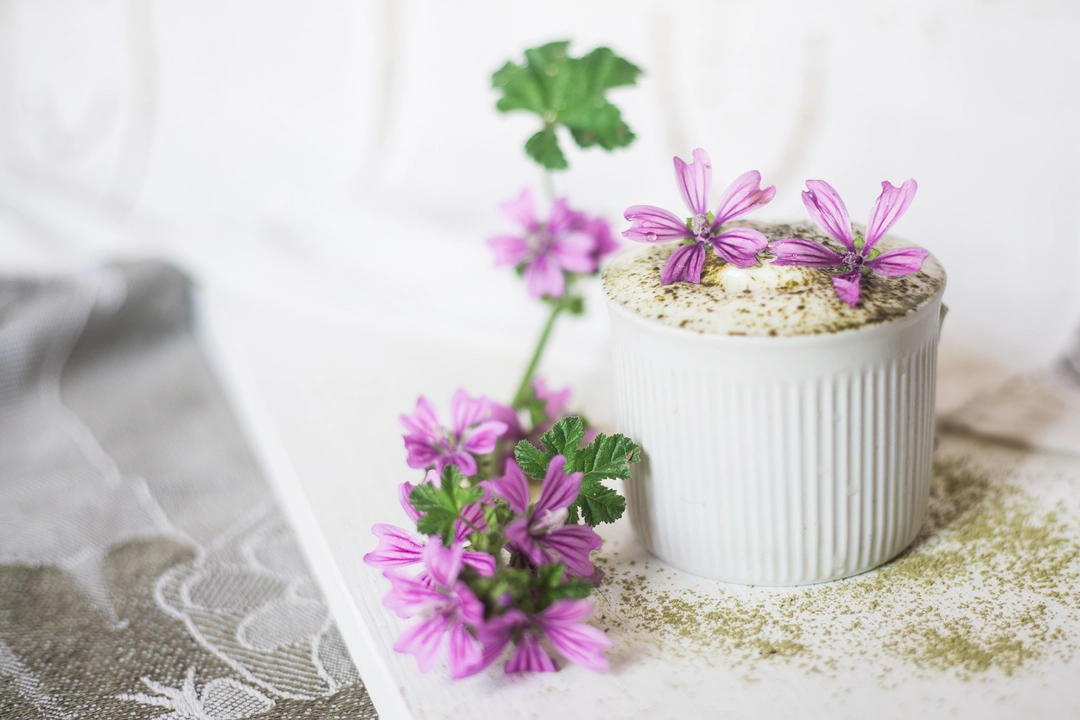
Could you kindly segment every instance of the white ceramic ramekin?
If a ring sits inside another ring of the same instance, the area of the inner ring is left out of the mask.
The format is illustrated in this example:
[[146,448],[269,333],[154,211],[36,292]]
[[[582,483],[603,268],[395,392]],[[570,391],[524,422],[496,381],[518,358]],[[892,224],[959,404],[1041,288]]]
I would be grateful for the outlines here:
[[914,539],[924,520],[930,491],[938,335],[942,314],[941,293],[905,317],[852,330],[804,336],[759,337],[700,334],[646,319],[609,299],[613,338],[617,426],[642,446],[642,458],[626,487],[631,522],[643,545],[662,560],[696,575],[736,583],[780,586],[816,583],[846,577],[874,568],[899,553]]

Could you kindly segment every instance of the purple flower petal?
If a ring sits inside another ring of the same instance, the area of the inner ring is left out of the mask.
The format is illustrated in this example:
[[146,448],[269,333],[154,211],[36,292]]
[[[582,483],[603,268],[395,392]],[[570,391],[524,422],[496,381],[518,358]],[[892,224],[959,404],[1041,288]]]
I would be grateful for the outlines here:
[[517,411],[511,407],[494,401],[485,397],[488,409],[488,413],[489,419],[503,423],[507,426],[507,430],[501,437],[506,441],[514,443],[525,437],[525,431],[522,425]]
[[555,672],[556,668],[552,659],[541,647],[538,639],[530,633],[526,632],[522,636],[513,655],[504,668],[504,672],[508,674],[523,672]]
[[586,624],[572,620],[565,620],[558,616],[581,617],[578,608],[572,608],[568,612],[561,607],[548,614],[552,609],[562,604],[588,604],[582,600],[560,600],[550,606],[535,617],[536,623],[543,631],[554,648],[566,659],[585,668],[598,671],[605,671],[610,668],[602,650],[612,646],[611,640],[600,630]]
[[777,256],[772,264],[780,266],[800,266],[822,268],[836,267],[843,264],[842,257],[829,248],[820,243],[800,238],[789,238],[773,242],[769,247]]
[[[420,514],[415,509],[410,500],[411,493],[416,486],[407,481],[399,485],[398,496],[399,502],[411,522],[415,523],[418,519]],[[434,473],[437,478],[438,474],[431,471],[429,475]]]
[[523,516],[527,513],[529,502],[529,483],[524,473],[514,460],[507,460],[503,478],[493,480],[491,484],[492,490],[495,494],[507,500],[511,508],[516,513]]
[[593,218],[584,223],[583,230],[592,236],[594,243],[594,256],[598,262],[604,257],[619,249],[619,244],[614,237],[610,226],[603,218]]
[[509,266],[516,266],[525,260],[528,254],[528,243],[524,238],[506,235],[490,237],[486,242],[494,251],[496,267]]
[[768,241],[763,233],[749,228],[732,228],[709,240],[716,252],[728,262],[740,267],[753,267],[757,262],[757,254],[766,248]]
[[505,614],[487,620],[479,629],[479,638],[483,644],[483,658],[478,669],[481,669],[490,665],[501,656],[512,639],[515,632],[520,628],[528,624],[527,617],[519,609],[511,608]]
[[683,198],[692,215],[705,215],[708,211],[708,199],[710,188],[712,171],[710,158],[704,149],[698,148],[693,151],[693,161],[689,164],[677,157],[673,158],[674,164],[676,181]]
[[388,524],[377,524],[372,527],[372,531],[379,541],[377,548],[363,557],[364,563],[371,567],[378,568],[403,567],[410,566],[422,561],[425,540],[414,533]]
[[441,604],[445,599],[445,595],[432,585],[424,572],[425,577],[410,577],[396,570],[390,570],[382,573],[391,583],[391,591],[383,598],[383,604],[388,608],[395,611],[399,617],[408,618],[420,613],[426,612],[431,606]]
[[861,272],[857,271],[851,272],[839,275],[833,276],[832,281],[835,289],[839,298],[853,307],[858,303],[860,295],[860,290]]
[[454,585],[463,563],[463,548],[459,545],[455,545],[449,548],[444,547],[439,537],[432,537],[424,549],[423,558],[425,568],[438,585],[449,588]]
[[394,650],[400,653],[410,653],[415,655],[419,669],[423,673],[428,672],[438,659],[440,649],[447,629],[448,621],[445,616],[439,615],[406,629],[394,644]]
[[461,436],[466,429],[480,421],[487,411],[486,404],[482,398],[471,398],[463,389],[459,388],[452,397],[450,405],[450,414],[453,433]]
[[551,420],[561,419],[569,402],[572,392],[570,386],[559,390],[549,389],[542,377],[536,377],[533,381],[534,394],[537,399],[544,402],[544,414]]
[[593,236],[583,230],[576,230],[563,235],[554,241],[551,251],[560,265],[567,271],[588,274],[594,272],[597,266],[597,259],[595,253],[595,242]]
[[590,577],[593,573],[593,567],[589,558],[590,552],[601,547],[602,541],[598,534],[591,528],[585,525],[572,525],[553,528],[539,538],[540,542],[550,550],[555,552],[565,564],[569,574],[575,577]]
[[823,180],[806,180],[808,190],[802,193],[803,202],[815,223],[830,237],[841,243],[848,249],[854,249],[849,215],[845,205],[835,189]]
[[568,475],[563,471],[567,459],[562,455],[556,455],[549,463],[539,498],[532,514],[533,518],[540,518],[546,513],[552,513],[564,510],[575,501],[580,491],[583,475],[579,472]]
[[565,198],[558,198],[553,202],[548,216],[547,227],[548,231],[553,235],[561,234],[570,230],[574,229],[583,224],[585,217],[584,213],[571,210],[568,206]]
[[459,679],[473,675],[481,669],[483,657],[482,645],[473,637],[462,623],[456,623],[450,630],[448,657],[452,679]]
[[537,229],[538,225],[533,201],[529,189],[524,189],[517,199],[501,204],[500,208],[507,218],[531,232]]
[[417,399],[416,409],[412,415],[403,415],[399,416],[400,423],[406,430],[408,434],[425,437],[431,437],[440,423],[438,415],[433,405],[422,396]]
[[428,467],[439,460],[441,457],[438,450],[430,440],[412,435],[404,436],[404,442],[407,453],[407,463],[410,468],[421,469]]
[[496,562],[494,557],[487,553],[480,552],[467,551],[463,553],[463,564],[473,569],[482,577],[491,577],[495,574],[496,568]]
[[531,534],[528,519],[519,519],[511,523],[505,530],[505,535],[515,549],[536,565],[544,564],[545,560],[544,549]]
[[631,221],[632,226],[621,234],[628,239],[637,242],[658,242],[693,237],[685,222],[668,211],[654,206],[642,205],[636,205],[627,208],[624,214],[626,220]]
[[703,242],[697,242],[692,244],[684,245],[676,249],[668,259],[661,273],[661,284],[666,285],[676,282],[688,282],[696,284],[700,283],[700,278],[706,254]]
[[524,269],[524,277],[528,293],[535,298],[540,298],[547,296],[554,298],[560,298],[564,292],[565,282],[562,270],[546,255],[540,254]]
[[463,445],[463,449],[471,453],[482,455],[492,452],[495,448],[498,438],[507,432],[508,428],[504,422],[490,420],[480,423],[467,432]]
[[435,461],[435,468],[440,474],[448,465],[455,465],[461,472],[465,476],[470,477],[476,474],[478,470],[477,464],[474,457],[470,453],[463,451],[458,451],[448,454],[440,454]]
[[882,191],[875,203],[868,220],[865,250],[872,248],[878,241],[904,213],[912,201],[917,190],[917,184],[914,179],[908,178],[899,189],[887,181],[882,181]]
[[744,173],[736,178],[725,191],[720,201],[713,226],[715,228],[731,220],[768,203],[774,198],[776,191],[775,186],[769,186],[765,189],[760,188],[761,177],[759,172],[755,170]]
[[930,253],[926,249],[911,247],[906,247],[887,251],[874,259],[867,261],[866,266],[870,267],[877,274],[887,276],[901,276],[911,274],[919,271],[923,263]]

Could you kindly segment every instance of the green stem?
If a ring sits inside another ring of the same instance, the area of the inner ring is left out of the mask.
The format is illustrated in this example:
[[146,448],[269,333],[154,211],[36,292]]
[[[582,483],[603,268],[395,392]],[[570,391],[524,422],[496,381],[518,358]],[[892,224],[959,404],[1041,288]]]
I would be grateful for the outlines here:
[[549,203],[554,202],[555,196],[553,177],[553,173],[549,170],[545,170],[543,177],[544,190]]
[[512,407],[519,409],[529,397],[530,384],[557,318],[564,308],[564,304],[561,300],[556,302],[541,334],[536,347],[512,401]]

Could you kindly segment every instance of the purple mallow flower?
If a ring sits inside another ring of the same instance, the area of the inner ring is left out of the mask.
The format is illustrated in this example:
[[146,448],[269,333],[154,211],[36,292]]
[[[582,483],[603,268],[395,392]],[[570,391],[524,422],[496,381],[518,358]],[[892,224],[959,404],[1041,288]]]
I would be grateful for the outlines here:
[[531,194],[526,188],[516,200],[503,204],[501,208],[506,216],[524,229],[524,235],[502,235],[489,238],[487,242],[495,252],[497,266],[523,266],[523,275],[529,295],[538,298],[546,296],[560,298],[565,290],[565,272],[591,274],[597,270],[601,258],[618,248],[608,224],[600,218],[589,218],[583,213],[571,210],[564,199],[556,199],[551,206],[547,221],[541,221],[537,218]]
[[528,672],[552,672],[556,670],[555,664],[540,643],[545,638],[564,659],[591,670],[606,671],[609,665],[602,651],[613,644],[604,632],[583,622],[591,612],[591,605],[583,600],[557,600],[540,612],[530,617],[517,609],[512,609],[500,616],[490,619],[478,633],[483,645],[483,656],[479,667],[486,667],[499,658],[511,642],[516,642],[515,651],[504,667],[505,673]]
[[[423,561],[423,555],[427,545],[433,542],[440,543],[441,539],[437,537],[428,537],[388,524],[375,524],[372,528],[372,532],[380,542],[376,549],[364,556],[363,560],[368,566],[380,569],[403,567],[409,567]],[[482,577],[492,577],[496,569],[495,557],[485,552],[463,551],[462,557],[464,565],[471,567]]]
[[456,465],[465,476],[476,475],[477,466],[474,456],[490,453],[495,449],[497,439],[507,431],[507,426],[504,422],[489,419],[490,415],[489,403],[483,398],[473,399],[460,388],[452,398],[450,408],[451,421],[449,427],[442,423],[435,409],[425,397],[419,397],[414,414],[400,416],[400,422],[407,432],[404,436],[408,465],[413,468],[425,468],[433,465],[440,473],[447,465]]
[[412,578],[393,570],[384,573],[393,586],[383,603],[402,617],[421,617],[422,621],[406,630],[394,645],[394,651],[414,654],[421,672],[429,671],[441,654],[445,637],[449,635],[448,656],[452,677],[456,679],[473,674],[482,667],[483,652],[481,643],[469,629],[482,627],[484,610],[482,604],[458,576],[463,566],[464,549],[459,544],[446,549],[436,538],[424,547],[422,558],[425,571],[421,578]]
[[505,477],[491,481],[491,491],[507,500],[511,508],[519,517],[506,528],[505,534],[510,541],[507,547],[512,553],[519,553],[536,566],[561,561],[571,576],[588,577],[593,574],[593,567],[589,558],[590,551],[600,548],[602,541],[591,527],[576,524],[566,525],[570,506],[577,498],[581,488],[583,474],[579,472],[568,475],[564,472],[565,457],[559,454],[550,461],[538,501],[533,508],[529,508],[529,486],[527,478],[515,461],[507,461]]
[[804,203],[811,216],[824,233],[841,244],[845,251],[838,253],[820,243],[800,238],[791,238],[771,243],[770,248],[776,254],[775,265],[793,265],[820,268],[846,268],[840,274],[833,276],[832,281],[839,298],[853,307],[859,302],[862,274],[871,272],[884,276],[902,276],[918,272],[929,252],[920,248],[908,247],[879,252],[873,248],[876,244],[908,208],[917,190],[917,183],[909,178],[898,188],[886,181],[882,182],[882,190],[870,214],[865,239],[853,234],[847,209],[835,189],[822,180],[807,180],[808,190],[802,193]]
[[752,170],[738,177],[725,191],[715,214],[707,210],[712,170],[708,154],[698,147],[693,153],[694,160],[689,165],[678,157],[674,158],[676,180],[691,216],[684,221],[669,211],[654,206],[640,205],[628,207],[624,217],[633,224],[622,236],[637,242],[661,242],[681,239],[690,241],[672,253],[661,273],[661,282],[665,285],[680,281],[699,283],[706,255],[706,242],[726,261],[741,267],[751,267],[757,262],[756,255],[767,246],[767,239],[761,232],[747,228],[721,229],[723,224],[770,202],[775,195],[775,187],[760,188],[760,173]]

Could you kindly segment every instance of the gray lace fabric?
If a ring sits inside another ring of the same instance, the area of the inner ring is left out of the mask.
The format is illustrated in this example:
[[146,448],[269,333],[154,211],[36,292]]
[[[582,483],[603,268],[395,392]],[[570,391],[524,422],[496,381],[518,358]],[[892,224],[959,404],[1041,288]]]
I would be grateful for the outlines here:
[[149,262],[110,266],[74,277],[47,281],[0,280],[0,717],[6,720],[80,718],[152,718],[210,720],[249,718],[372,718],[377,716],[329,613],[193,333],[189,279],[171,266]]

